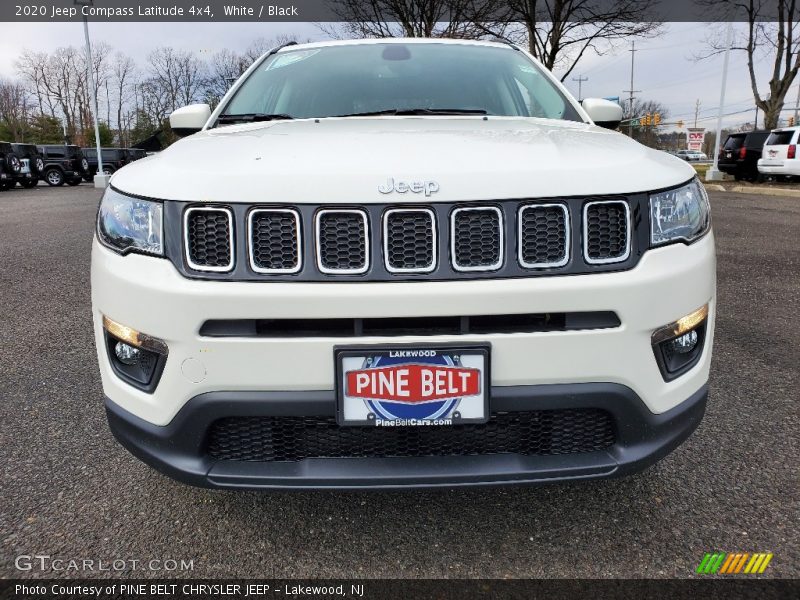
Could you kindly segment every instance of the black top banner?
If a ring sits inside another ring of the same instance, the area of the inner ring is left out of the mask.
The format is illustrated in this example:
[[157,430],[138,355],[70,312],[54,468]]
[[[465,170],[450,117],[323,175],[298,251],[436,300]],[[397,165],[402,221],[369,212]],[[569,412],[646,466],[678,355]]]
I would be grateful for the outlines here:
[[[270,2],[260,0],[3,0],[0,4],[0,22],[58,22],[79,21],[85,18],[93,22],[337,22],[360,20],[359,16],[370,15],[370,20],[396,22],[401,20],[396,11],[397,3],[391,0],[274,0]],[[748,2],[733,0],[589,0],[582,4],[581,21],[592,15],[599,21],[607,20],[608,15],[620,14],[620,6],[627,21],[650,22],[695,22],[748,21]],[[545,23],[556,0],[503,1],[499,0],[409,0],[400,4],[412,7],[405,14],[419,13],[420,19],[434,18],[440,22],[469,19],[470,14],[480,15],[481,20],[510,22],[535,19]],[[760,0],[755,2],[756,21],[778,21],[790,4],[787,0]]]

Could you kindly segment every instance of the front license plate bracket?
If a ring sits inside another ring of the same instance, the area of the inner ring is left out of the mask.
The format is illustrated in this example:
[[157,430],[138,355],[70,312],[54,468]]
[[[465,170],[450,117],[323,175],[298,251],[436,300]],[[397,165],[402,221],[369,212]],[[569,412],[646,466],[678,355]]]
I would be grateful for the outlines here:
[[490,346],[486,344],[468,345],[371,345],[334,347],[336,381],[336,418],[340,426],[394,427],[445,426],[486,423],[489,419],[490,373]]

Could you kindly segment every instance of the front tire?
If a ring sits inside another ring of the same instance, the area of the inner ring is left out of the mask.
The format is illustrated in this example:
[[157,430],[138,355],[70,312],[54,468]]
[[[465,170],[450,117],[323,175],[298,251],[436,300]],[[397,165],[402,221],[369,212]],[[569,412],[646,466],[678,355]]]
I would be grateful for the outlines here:
[[59,187],[64,185],[64,176],[62,172],[57,169],[53,168],[48,170],[45,174],[45,179],[50,186],[55,187]]

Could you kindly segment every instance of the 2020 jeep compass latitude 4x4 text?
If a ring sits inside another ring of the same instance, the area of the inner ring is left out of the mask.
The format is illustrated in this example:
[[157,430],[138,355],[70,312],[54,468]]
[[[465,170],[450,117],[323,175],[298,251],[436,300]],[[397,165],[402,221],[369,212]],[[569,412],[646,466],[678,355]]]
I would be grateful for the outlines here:
[[680,444],[699,423],[705,409],[715,314],[715,257],[707,197],[689,164],[613,132],[621,117],[620,107],[602,99],[576,102],[550,73],[523,51],[504,44],[445,40],[380,40],[291,45],[271,51],[251,67],[212,113],[206,105],[191,105],[171,114],[171,127],[186,137],[161,153],[116,172],[99,208],[92,258],[93,317],[108,418],[114,435],[135,455],[169,475],[196,485],[233,488],[341,488],[505,484],[616,476],[644,468]]

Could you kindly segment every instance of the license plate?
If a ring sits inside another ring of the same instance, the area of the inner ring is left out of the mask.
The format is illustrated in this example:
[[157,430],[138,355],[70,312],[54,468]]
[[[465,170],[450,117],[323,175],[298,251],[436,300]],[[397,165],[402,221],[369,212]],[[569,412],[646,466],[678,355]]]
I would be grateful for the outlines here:
[[732,154],[731,152],[727,152],[726,154],[726,158],[730,159],[731,157],[732,159]]
[[484,423],[488,420],[489,388],[489,346],[397,346],[376,348],[370,347],[335,348],[337,386],[337,420],[340,425],[409,427],[438,425],[443,426],[467,423]]

